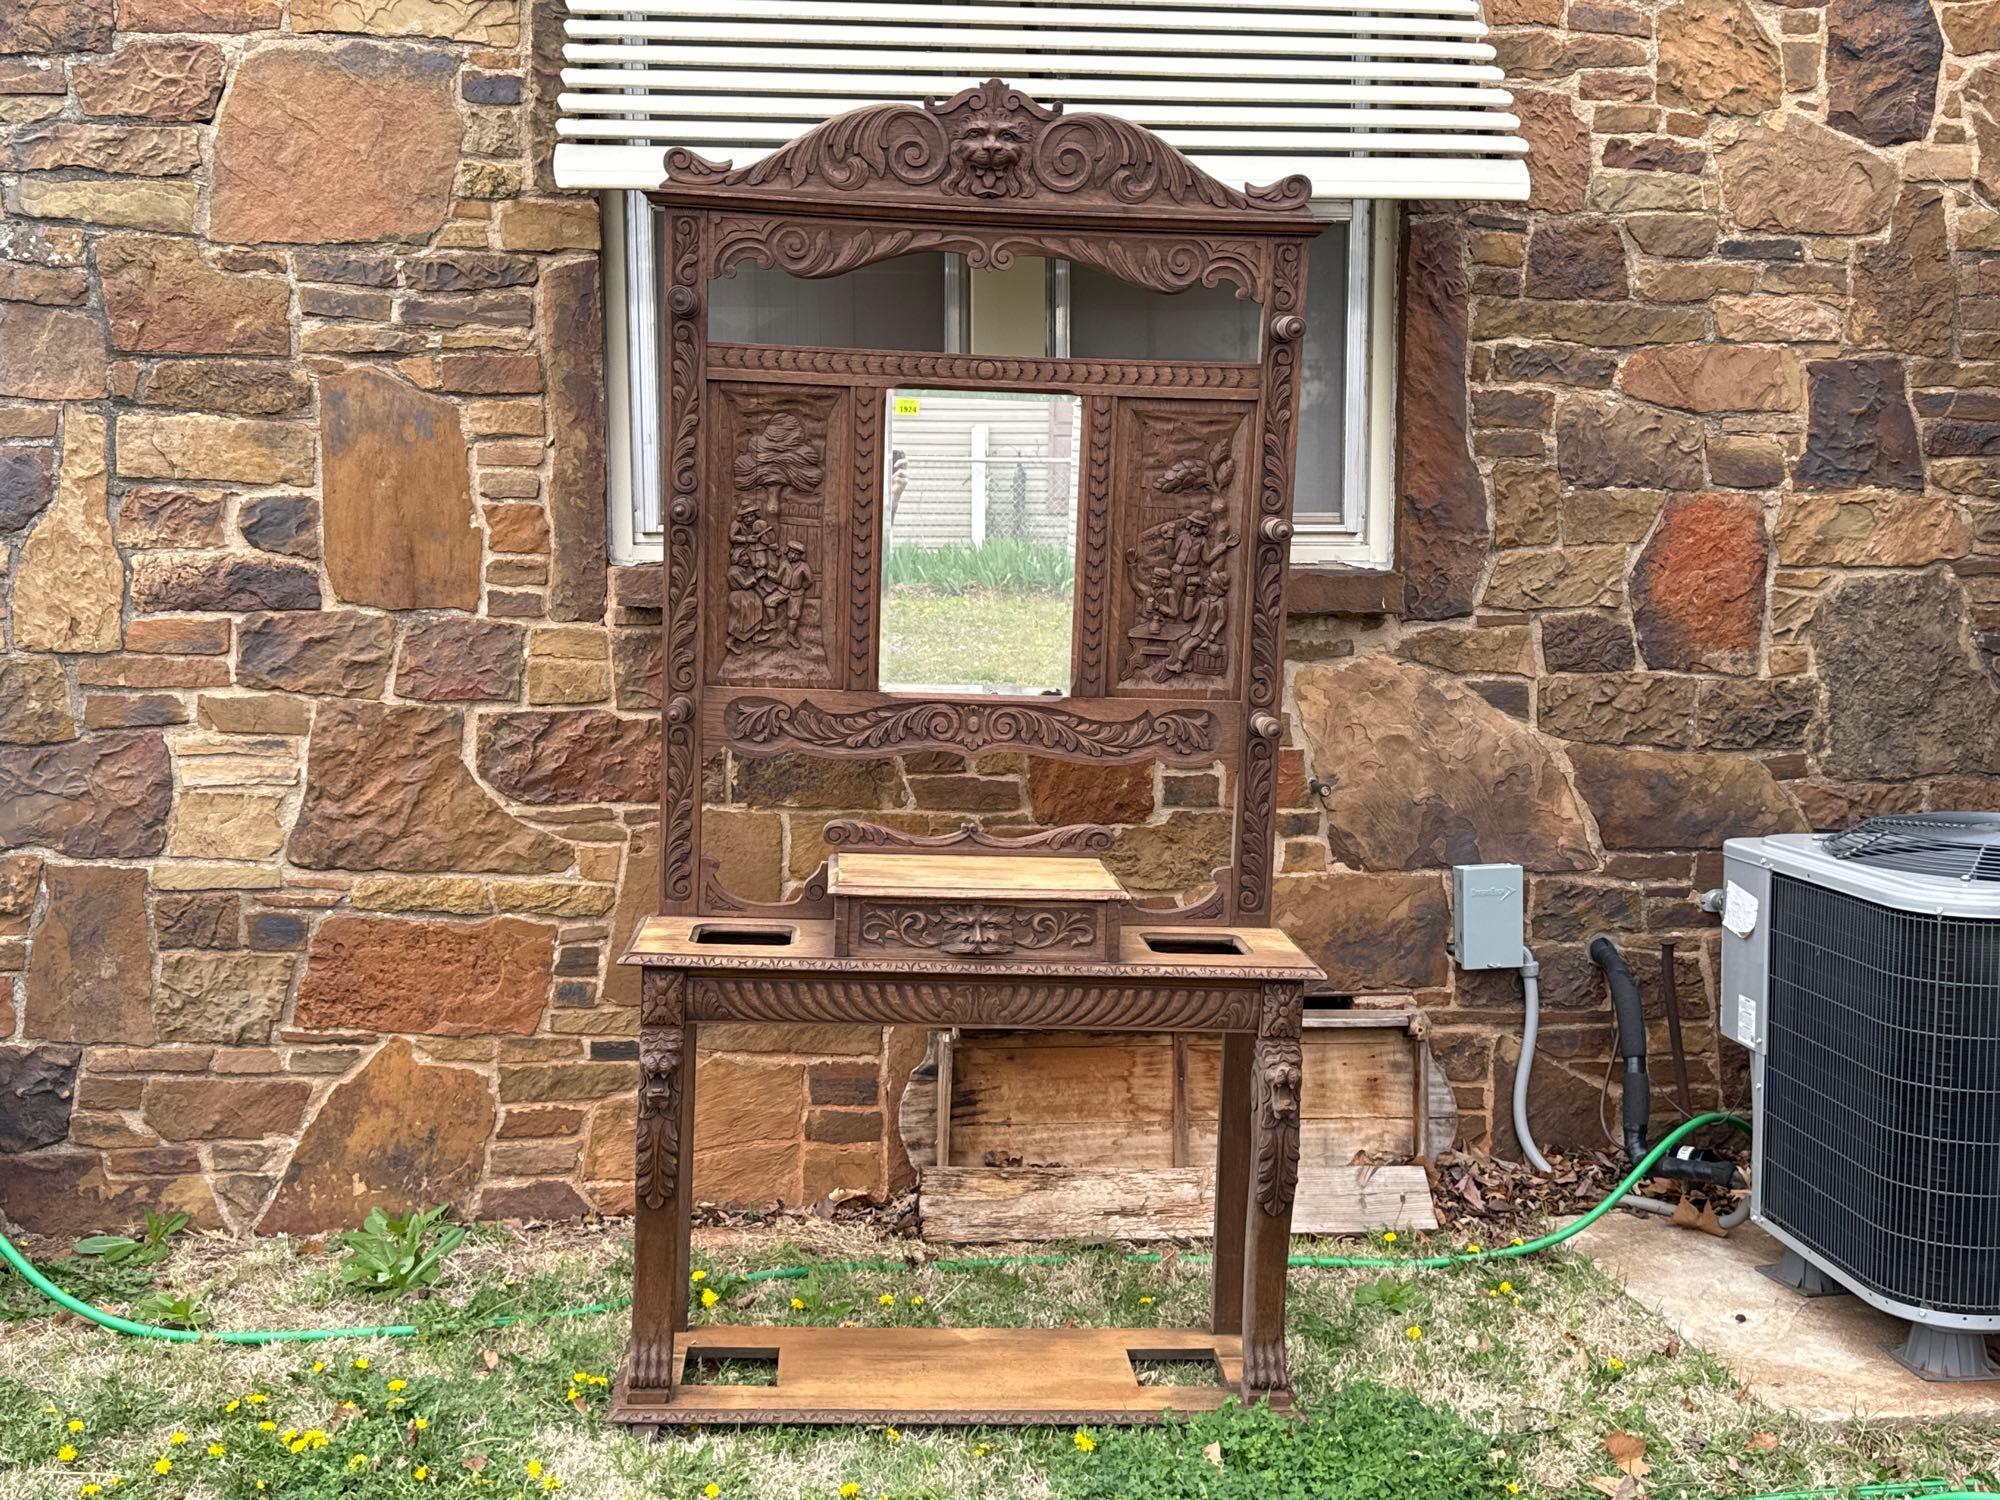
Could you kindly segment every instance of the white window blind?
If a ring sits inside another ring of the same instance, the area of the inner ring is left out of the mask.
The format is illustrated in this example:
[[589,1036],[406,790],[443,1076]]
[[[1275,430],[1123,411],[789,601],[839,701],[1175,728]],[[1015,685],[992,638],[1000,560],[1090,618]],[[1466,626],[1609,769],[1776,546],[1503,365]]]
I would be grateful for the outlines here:
[[650,188],[662,182],[665,149],[680,145],[715,160],[746,166],[831,116],[877,103],[945,98],[991,75],[1004,78],[1047,104],[1114,113],[1157,132],[1226,184],[1268,183],[1296,173],[1310,178],[1317,198],[1524,200],[1528,193],[1527,150],[1476,1],[1256,0],[1241,9],[1215,0],[1078,0],[1051,4],[912,0],[568,0],[555,170],[559,185],[578,188]]

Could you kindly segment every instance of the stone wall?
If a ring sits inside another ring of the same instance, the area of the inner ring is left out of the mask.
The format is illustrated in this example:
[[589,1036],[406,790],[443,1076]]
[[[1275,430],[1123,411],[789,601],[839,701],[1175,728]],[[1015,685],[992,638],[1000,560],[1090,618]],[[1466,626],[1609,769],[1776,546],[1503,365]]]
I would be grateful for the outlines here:
[[1712,1100],[1741,1054],[1714,1044],[1714,924],[1689,899],[1719,879],[1719,842],[1729,836],[1841,826],[1873,812],[2000,806],[2000,217],[2000,4],[1882,0],[1487,1],[1533,154],[1531,203],[1420,212],[1409,221],[1402,344],[1400,540],[1408,606],[1398,621],[1293,622],[1295,718],[1329,793],[1325,834],[1287,846],[1287,865],[1331,869],[1282,884],[1281,906],[1346,988],[1414,990],[1431,1010],[1443,1063],[1459,1089],[1462,1135],[1507,1150],[1520,983],[1513,974],[1454,979],[1444,960],[1444,866],[1476,857],[1528,867],[1532,933],[1552,1014],[1537,1075],[1537,1130],[1546,1140],[1593,1143],[1612,1036],[1603,989],[1582,948],[1599,929],[1621,936],[1657,1017],[1660,942],[1672,939],[1698,1093]]
[[[486,1215],[563,1215],[628,1206],[636,983],[611,962],[657,883],[657,578],[606,564],[595,205],[548,185],[555,10],[549,0],[0,0],[0,1181],[0,1207],[42,1230],[122,1225],[161,1201],[230,1228],[312,1232],[354,1223],[370,1202],[451,1201]],[[1651,993],[1653,948],[1673,936],[1703,1095],[1720,1089],[1708,926],[1690,904],[1726,834],[1834,824],[1871,809],[1998,804],[2000,688],[1986,653],[2000,628],[2000,120],[2000,1],[1962,3],[1488,0],[1536,155],[1533,204],[1418,213],[1407,232],[1399,514],[1403,616],[1295,616],[1280,914],[1347,992],[1415,995],[1432,1010],[1469,1139],[1511,1144],[1491,1105],[1508,1088],[1519,1007],[1511,977],[1455,982],[1443,955],[1446,865],[1472,857],[1524,862],[1551,1006],[1543,1135],[1589,1143],[1609,1033],[1581,942],[1599,928],[1624,934]],[[1191,890],[1228,847],[1215,773],[1081,772],[1011,756],[891,762],[711,766],[712,846],[740,895],[771,900],[813,868],[825,818],[854,810],[914,827],[1093,820],[1119,825],[1118,868],[1147,891]],[[701,1062],[697,1189],[708,1196],[799,1201],[908,1181],[891,1121],[922,1037],[830,1026],[801,1034],[717,1027]]]

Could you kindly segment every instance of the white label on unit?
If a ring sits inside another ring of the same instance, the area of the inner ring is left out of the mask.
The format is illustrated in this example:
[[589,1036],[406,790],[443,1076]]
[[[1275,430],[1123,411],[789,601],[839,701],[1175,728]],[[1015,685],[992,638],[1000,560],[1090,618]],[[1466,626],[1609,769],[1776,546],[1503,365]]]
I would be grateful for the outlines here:
[[1748,938],[1755,928],[1759,913],[1759,901],[1748,890],[1733,882],[1726,882],[1723,926],[1739,937]]
[[1758,1006],[1756,1000],[1750,995],[1739,992],[1736,998],[1736,1022],[1735,1029],[1736,1039],[1746,1047],[1756,1048],[1760,1040],[1758,1032]]

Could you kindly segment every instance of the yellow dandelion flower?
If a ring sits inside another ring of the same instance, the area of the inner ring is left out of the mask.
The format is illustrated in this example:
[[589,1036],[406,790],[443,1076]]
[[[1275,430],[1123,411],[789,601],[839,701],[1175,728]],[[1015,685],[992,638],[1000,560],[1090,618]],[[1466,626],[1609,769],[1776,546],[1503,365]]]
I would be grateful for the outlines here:
[[78,1418],[71,1418],[66,1424],[66,1430],[72,1434],[84,1432],[86,1426],[85,1422]]
[[59,1415],[59,1408],[51,1403],[50,1405],[45,1405],[42,1409],[43,1414],[52,1415]]
[[269,1432],[276,1430],[276,1423],[268,1418],[257,1423],[259,1430]]
[[1486,1295],[1490,1298],[1497,1298],[1499,1294],[1496,1290],[1490,1288],[1486,1291]]
[[1086,1454],[1092,1452],[1097,1445],[1093,1437],[1085,1431],[1078,1429],[1073,1436],[1073,1443],[1078,1450]]
[[710,1482],[704,1488],[702,1493],[709,1500],[716,1500],[722,1492],[718,1483]]
[[896,1300],[893,1294],[883,1293],[878,1296],[878,1305],[885,1307],[893,1306]]
[[804,1311],[806,1304],[803,1299],[795,1296],[790,1299],[790,1306],[795,1311]]
[[219,1458],[226,1455],[226,1446],[219,1442],[211,1442],[206,1447],[206,1455],[213,1458]]
[[708,1274],[705,1270],[697,1269],[690,1273],[690,1281],[698,1283],[706,1279]]
[[1510,1245],[1514,1247],[1522,1247],[1526,1242],[1520,1237],[1516,1236],[1510,1240]]
[[1475,1256],[1482,1253],[1481,1247],[1478,1243],[1474,1242],[1466,1245],[1466,1252]]
[[1383,1243],[1388,1244],[1393,1244],[1397,1242],[1398,1236],[1394,1231],[1386,1231],[1383,1236]]
[[910,1300],[912,1306],[921,1306],[925,1305],[925,1298],[921,1295],[913,1295]]
[[324,1449],[328,1442],[328,1435],[321,1429],[308,1429],[304,1435],[306,1439],[314,1449]]
[[391,1392],[397,1392],[406,1389],[408,1385],[407,1380],[402,1378],[393,1378],[386,1383],[386,1389]]
[[539,1478],[543,1472],[543,1465],[539,1459],[529,1459],[524,1466],[524,1471],[529,1478]]
[[899,1444],[903,1436],[898,1429],[894,1427],[888,1427],[884,1429],[884,1434],[887,1440],[893,1444]]
[[75,1461],[79,1456],[79,1451],[74,1445],[64,1444],[58,1450],[56,1456],[59,1462],[68,1463]]
[[1406,1337],[1412,1341],[1416,1341],[1421,1339],[1423,1335],[1422,1330],[1419,1325],[1411,1324],[1406,1329]]
[[323,1373],[326,1367],[324,1360],[315,1360],[310,1367],[313,1373]]
[[545,1477],[541,1482],[542,1491],[549,1492],[560,1491],[564,1486],[564,1481],[559,1477],[552,1475]]
[[428,1429],[428,1419],[422,1416],[418,1416],[413,1419],[412,1424],[413,1428],[418,1431],[422,1431]]
[[289,1443],[295,1438],[299,1436],[299,1430],[294,1427],[287,1427],[280,1435],[281,1441]]
[[703,1308],[711,1308],[719,1302],[719,1296],[713,1288],[704,1288],[701,1293],[700,1300]]
[[849,1481],[841,1485],[837,1493],[844,1500],[852,1500],[860,1494],[860,1486],[857,1482]]
[[300,1437],[290,1441],[287,1445],[290,1452],[296,1455],[304,1452],[309,1445],[304,1437]]
[[153,1469],[156,1474],[164,1476],[172,1471],[174,1465],[170,1457],[163,1455],[153,1463]]
[[1519,1483],[1510,1481],[1506,1487],[1507,1491],[1510,1495],[1521,1493]]
[[352,1471],[358,1471],[366,1466],[369,1460],[365,1453],[357,1452],[350,1455],[347,1466]]
[[1511,1281],[1503,1280],[1499,1285],[1498,1291],[1503,1294],[1512,1294],[1515,1289]]
[[171,1446],[182,1446],[190,1442],[190,1436],[186,1431],[176,1430],[168,1440]]
[[238,1410],[241,1404],[240,1400],[233,1398],[222,1408],[226,1414],[233,1414]]
[[88,1497],[95,1496],[103,1493],[103,1487],[97,1483],[91,1482],[81,1486],[78,1492],[79,1496]]
[[354,1359],[353,1364],[353,1368],[357,1370],[366,1371],[370,1366],[370,1361],[367,1356],[361,1356]]
[[1609,1357],[1605,1362],[1608,1369],[1614,1372],[1622,1372],[1625,1368],[1624,1362],[1620,1359],[1615,1357]]
[[566,1390],[564,1398],[566,1401],[573,1402],[581,1398],[581,1393],[578,1387],[572,1385]]
[[986,1457],[990,1452],[990,1445],[985,1443],[979,1443],[973,1450],[975,1457]]
[[248,1405],[258,1405],[265,1404],[269,1398],[265,1393],[248,1393],[243,1399]]
[[412,1477],[419,1482],[427,1481],[431,1475],[428,1466],[418,1465],[413,1471]]
[[260,1492],[268,1490],[268,1482],[260,1478],[255,1481],[255,1489]]
[[1151,1295],[1142,1295],[1137,1299],[1140,1306],[1149,1306],[1153,1304],[1156,1299]]

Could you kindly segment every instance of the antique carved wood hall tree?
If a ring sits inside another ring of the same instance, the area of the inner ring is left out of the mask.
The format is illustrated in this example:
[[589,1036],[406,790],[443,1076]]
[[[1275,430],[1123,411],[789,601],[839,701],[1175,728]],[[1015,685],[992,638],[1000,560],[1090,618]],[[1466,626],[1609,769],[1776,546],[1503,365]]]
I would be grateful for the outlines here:
[[[642,966],[634,1318],[612,1414],[627,1424],[766,1421],[1126,1422],[1287,1392],[1284,1266],[1297,1170],[1302,990],[1319,972],[1270,921],[1282,647],[1307,243],[1316,231],[1304,178],[1239,191],[1207,175],[1154,135],[1113,117],[1047,109],[996,79],[941,102],[866,108],[831,120],[755,165],[735,171],[676,149],[654,200],[665,208],[669,371],[665,420],[664,774],[661,911],[638,931],[625,961]],[[688,1260],[696,1037],[701,1024],[723,1022],[1202,1032],[1223,1036],[1212,1314],[1205,1329],[690,1328]],[[706,768],[729,757],[1017,753],[1076,762],[1219,766],[1234,797],[1234,858],[1198,902],[1165,909],[1133,902],[1099,859],[1112,834],[1095,826],[918,834],[854,820],[827,825],[828,857],[789,903],[737,899],[702,846]],[[719,341],[707,318],[711,282],[754,267],[821,279],[908,254],[954,254],[975,270],[1045,256],[1163,295],[1226,286],[1257,319],[1252,357],[1218,360],[1019,357]],[[1074,550],[1073,600],[1050,669],[1019,653],[1018,679],[951,686],[890,664],[886,560],[920,525],[892,466],[970,403],[985,425],[1039,433],[1046,448],[1014,480],[1024,528]],[[1212,1385],[1141,1385],[1134,1360],[1213,1360]],[[698,1383],[689,1372],[719,1357],[776,1362],[770,1385]]]

